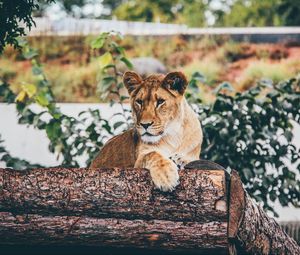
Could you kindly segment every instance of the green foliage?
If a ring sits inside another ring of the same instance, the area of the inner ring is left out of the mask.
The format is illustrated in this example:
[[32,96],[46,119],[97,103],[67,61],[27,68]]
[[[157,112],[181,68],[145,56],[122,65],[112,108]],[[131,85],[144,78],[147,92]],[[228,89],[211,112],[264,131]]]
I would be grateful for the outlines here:
[[300,0],[259,0],[261,1],[253,0],[236,0],[231,2],[227,7],[230,11],[223,11],[221,10],[216,13],[217,18],[215,25],[220,26],[237,26],[241,27],[246,26],[296,26],[300,24],[300,19],[298,14],[300,10]]
[[[219,1],[217,6],[216,1],[210,0],[196,0],[156,1],[128,0],[126,1],[121,1],[115,10],[116,5],[112,6],[113,13],[119,19],[123,19],[133,21],[143,21],[181,23],[187,24],[192,27],[200,27],[209,25],[220,26],[296,26],[300,24],[299,12],[300,10],[300,0],[245,0]],[[212,24],[208,24],[207,13],[215,22]]]
[[[262,81],[252,88],[242,93],[237,93],[232,96],[224,93],[224,88],[219,88],[215,102],[209,106],[198,106],[198,110],[202,123],[204,135],[203,149],[200,157],[215,161],[226,167],[238,170],[242,180],[248,191],[257,201],[262,202],[266,209],[274,211],[268,202],[278,199],[282,206],[290,205],[299,206],[300,196],[300,182],[295,173],[300,171],[300,151],[292,144],[293,132],[293,121],[300,124],[300,79],[292,79],[275,84],[270,81]],[[292,170],[291,163],[295,164],[296,170]]]
[[259,60],[261,61],[252,61],[243,71],[242,76],[241,74],[242,79],[240,81],[240,88],[242,89],[251,87],[254,82],[263,78],[267,78],[272,80],[272,81],[277,83],[278,82],[293,76],[293,68],[290,67],[287,62],[269,63],[266,61]]
[[[30,125],[40,130],[45,131],[49,140],[49,151],[56,154],[59,159],[61,157],[62,165],[70,167],[79,167],[78,156],[86,156],[88,165],[93,157],[99,150],[115,130],[110,126],[108,121],[101,118],[99,110],[90,110],[80,113],[77,118],[68,116],[62,113],[56,104],[53,95],[50,85],[36,57],[36,54],[33,54],[34,50],[29,47],[25,41],[18,43],[23,46],[24,57],[31,59],[32,65],[32,71],[36,78],[36,83],[32,84],[23,84],[21,91],[16,95],[11,91],[9,85],[4,82],[0,83],[0,96],[8,103],[16,103],[16,108],[19,116],[18,119],[19,124]],[[3,148],[1,160],[6,162],[7,166],[13,167],[17,169],[22,169],[36,167],[36,164],[30,164],[29,162],[12,157]],[[34,112],[31,108],[31,104],[38,104],[43,108],[43,112]]]
[[201,26],[206,25],[205,11],[209,9],[209,2],[211,1],[206,2],[201,0],[175,0],[177,1],[169,0],[160,1],[142,0],[132,0],[128,1],[123,1],[116,9],[112,8],[113,9],[113,13],[117,18],[121,20],[140,21],[152,22],[175,23],[183,23],[188,25],[192,27],[197,27]]
[[282,0],[278,6],[277,9],[278,15],[280,15],[281,16],[283,20],[282,25],[291,26],[299,26],[300,22],[300,18],[299,14],[300,10],[300,0]]
[[179,1],[179,5],[181,5],[183,9],[179,9],[178,17],[178,21],[186,24],[190,26],[191,27],[200,27],[207,26],[207,21],[205,15],[205,11],[209,10],[209,1],[206,2],[201,0],[182,0],[184,1]]
[[113,9],[113,14],[119,18],[117,19],[126,20],[136,21],[155,22],[171,22],[175,19],[175,15],[172,11],[172,7],[179,1],[166,0],[162,1],[140,0],[136,0],[132,1],[125,1],[121,4],[114,10]]
[[106,52],[98,58],[99,63],[101,68],[101,72],[99,76],[98,88],[101,96],[101,99],[106,100],[110,100],[111,105],[114,105],[115,103],[119,104],[122,112],[120,116],[123,119],[118,121],[118,125],[114,125],[115,129],[122,127],[121,129],[128,128],[131,123],[131,117],[130,110],[126,109],[123,104],[128,98],[127,96],[122,93],[124,86],[122,80],[122,73],[118,72],[117,67],[122,62],[126,65],[128,69],[132,69],[132,64],[126,56],[124,48],[117,43],[124,38],[118,33],[103,33],[97,38],[91,42],[91,47],[96,50],[104,48],[106,49]]
[[[300,0],[238,0],[226,1],[222,0],[218,1],[212,0],[163,0],[159,1],[143,0],[56,0],[56,2],[66,14],[77,17],[110,18],[116,17],[120,20],[173,23],[186,24],[191,27],[216,26],[296,26],[300,24],[299,12],[300,10]],[[13,0],[4,0],[0,2],[0,25],[3,22],[4,26],[0,26],[0,38],[8,32],[6,39],[0,41],[2,49],[6,43],[17,45],[16,36],[24,34],[24,29],[18,26],[18,18],[23,21],[28,28],[34,24],[31,15],[32,11],[37,16],[42,16],[45,10],[53,0]],[[103,12],[98,14],[86,14],[82,8],[88,4],[91,5],[103,4]]]
[[218,20],[218,25],[223,26],[241,26],[239,27],[248,26],[275,26],[280,24],[280,18],[277,12],[277,7],[279,0],[259,0],[261,1],[251,0],[246,2],[245,0],[236,0],[230,8],[230,12]]
[[206,84],[211,85],[215,84],[220,75],[223,70],[223,66],[215,59],[207,57],[200,60],[195,60],[188,64],[183,68],[184,73],[189,77],[195,72],[199,71],[200,72],[204,75],[206,79]]
[[[226,167],[238,170],[243,182],[250,194],[268,210],[273,210],[270,201],[278,200],[284,206],[290,205],[299,206],[300,196],[300,183],[296,176],[300,169],[300,152],[292,145],[293,132],[293,121],[300,124],[300,79],[292,79],[275,84],[266,80],[259,83],[247,91],[240,93],[234,93],[230,84],[225,82],[215,89],[216,97],[213,104],[201,104],[198,96],[200,93],[198,83],[206,83],[205,77],[196,71],[191,78],[186,98],[192,103],[202,123],[204,138],[201,157],[215,161]],[[117,67],[118,63],[122,61],[130,68],[130,61],[126,58],[124,49],[117,42],[122,38],[117,34],[103,33],[92,44],[94,50],[105,49],[104,53],[97,59],[101,67],[102,73],[99,79],[99,87],[104,96],[116,95],[112,99],[112,104],[118,103],[123,111],[115,116],[115,120],[110,122],[101,118],[101,113],[97,110],[83,112],[76,118],[63,114],[55,102],[49,81],[46,78],[38,61],[34,50],[30,49],[26,43],[22,42],[24,55],[31,60],[33,73],[38,78],[36,83],[25,83],[18,95],[14,94],[4,81],[0,86],[0,96],[6,103],[16,103],[20,124],[31,125],[47,134],[50,142],[49,151],[62,158],[62,165],[69,167],[78,166],[78,157],[86,156],[88,164],[110,136],[116,133],[128,128],[131,123],[129,112],[124,105],[126,98],[121,93],[123,86]],[[1,160],[11,167],[23,169],[38,166],[11,156],[0,143]],[[38,104],[43,108],[42,112],[36,113],[29,108],[33,103]],[[294,164],[295,170],[291,167],[290,163]]]
[[[25,31],[24,27],[20,26],[19,22],[23,22],[25,26],[29,29],[35,24],[32,18],[32,12],[40,7],[35,0],[13,0],[15,1],[7,0],[2,0],[0,3],[0,53],[2,53],[5,45],[8,44],[15,46],[13,47],[18,47],[17,37],[25,35]],[[53,2],[53,0],[47,0],[48,3]]]
[[[189,78],[195,70],[201,72],[206,78],[209,85],[213,88],[224,80],[228,80],[239,91],[246,89],[255,84],[258,78],[276,78],[276,81],[290,78],[296,76],[300,70],[300,59],[295,56],[300,53],[300,47],[294,47],[290,49],[285,45],[272,44],[268,45],[230,42],[227,37],[215,36],[202,38],[178,36],[167,37],[137,36],[127,36],[118,44],[125,48],[127,58],[150,56],[158,59],[166,66],[167,70],[175,69],[184,71]],[[90,43],[96,36],[43,37],[28,37],[28,43],[38,51],[44,71],[51,84],[51,88],[57,102],[78,102],[95,103],[99,102],[99,93],[97,93],[97,75],[99,81],[101,74],[97,56],[105,54],[106,46],[98,50],[91,50]],[[31,74],[30,61],[27,61],[11,47],[6,48],[0,60],[0,78],[9,83],[13,92],[18,92],[23,82],[34,83],[36,78]],[[210,87],[206,86],[200,96],[205,94],[205,101],[209,102],[213,97]]]

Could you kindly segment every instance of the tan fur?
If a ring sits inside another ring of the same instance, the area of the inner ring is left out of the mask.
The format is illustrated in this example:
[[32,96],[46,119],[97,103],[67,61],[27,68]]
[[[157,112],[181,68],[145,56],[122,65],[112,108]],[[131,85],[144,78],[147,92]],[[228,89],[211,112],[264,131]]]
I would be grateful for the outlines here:
[[[187,83],[185,76],[179,72],[173,72],[166,75],[152,75],[144,79],[134,72],[126,72],[124,75],[124,83],[130,95],[130,99],[135,127],[111,139],[103,148],[100,153],[91,164],[91,168],[106,167],[139,167],[148,168],[155,186],[164,191],[173,190],[179,182],[178,169],[183,167],[188,162],[199,159],[202,140],[202,130],[197,116],[188,104],[183,96]],[[148,123],[148,128],[144,125]]]
[[135,138],[134,130],[131,129],[121,134],[114,137],[107,142],[98,155],[92,162],[90,166],[92,168],[96,168],[101,167],[105,168],[120,167],[133,167],[136,160],[136,152],[137,138]]

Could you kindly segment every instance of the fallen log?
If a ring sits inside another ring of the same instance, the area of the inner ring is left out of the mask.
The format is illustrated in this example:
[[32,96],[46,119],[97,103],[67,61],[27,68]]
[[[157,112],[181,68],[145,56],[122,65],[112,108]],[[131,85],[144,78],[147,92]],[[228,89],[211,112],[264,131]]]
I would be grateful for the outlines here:
[[236,172],[229,177],[221,166],[205,161],[198,161],[188,165],[187,169],[180,171],[180,184],[174,192],[165,193],[155,189],[151,182],[148,170],[142,169],[74,169],[56,168],[27,170],[22,172],[10,169],[0,169],[0,245],[80,245],[96,247],[111,247],[136,248],[152,250],[179,251],[186,253],[190,252],[200,254],[242,254],[246,252],[250,254],[300,254],[300,250],[295,241],[285,234],[274,220],[270,219],[247,195]]
[[272,254],[300,254],[300,248],[294,240],[286,234],[276,221],[268,216],[249,196],[246,192],[236,171],[233,171],[231,175],[230,201],[229,216],[229,223],[228,236],[231,241],[238,244],[238,246],[243,248],[248,254],[261,254],[265,255]]
[[51,169],[35,169],[28,171],[17,171],[9,169],[0,169],[0,184],[3,188],[0,192],[0,211],[15,211],[19,213],[30,213],[58,215],[65,215],[101,217],[133,219],[157,219],[164,220],[208,222],[217,220],[226,221],[227,217],[225,179],[224,171],[220,170],[212,171],[184,170],[180,172],[181,182],[175,192],[165,193],[155,189],[151,182],[151,178],[148,170],[140,169],[105,169],[101,170],[55,168]]
[[180,222],[161,220],[130,220],[111,218],[102,219],[76,216],[43,216],[34,214],[16,215],[6,212],[0,212],[0,232],[7,233],[1,237],[1,243],[8,244],[24,243],[39,244],[48,243],[46,244],[64,245],[68,244],[73,245],[85,245],[117,247],[154,248],[158,249],[175,250],[177,249],[184,250],[222,251],[226,250],[227,246],[227,223],[223,222],[211,222],[207,223],[187,222]]

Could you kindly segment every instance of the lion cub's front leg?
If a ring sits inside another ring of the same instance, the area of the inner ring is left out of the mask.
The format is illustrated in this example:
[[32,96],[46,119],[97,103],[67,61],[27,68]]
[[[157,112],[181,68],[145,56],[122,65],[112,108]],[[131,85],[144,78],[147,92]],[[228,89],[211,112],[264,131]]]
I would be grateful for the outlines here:
[[179,177],[177,168],[176,164],[172,161],[164,157],[157,152],[154,151],[141,156],[137,160],[134,167],[136,168],[140,167],[149,169],[153,181],[156,187],[157,187],[163,191],[171,191],[175,189],[179,182]]

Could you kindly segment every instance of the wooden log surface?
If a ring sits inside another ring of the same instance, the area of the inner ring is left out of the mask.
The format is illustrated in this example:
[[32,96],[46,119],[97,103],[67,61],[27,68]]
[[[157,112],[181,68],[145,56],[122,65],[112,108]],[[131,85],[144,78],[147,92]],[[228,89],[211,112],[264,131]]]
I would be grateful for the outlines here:
[[48,245],[85,245],[99,247],[115,247],[152,249],[170,251],[180,251],[201,254],[228,254],[227,223],[227,202],[225,174],[224,170],[202,170],[190,169],[180,171],[180,185],[172,192],[162,192],[154,188],[148,169],[79,169],[51,168],[49,169],[36,169],[25,171],[17,171],[9,169],[0,169],[0,244],[5,245],[15,244]]
[[[0,169],[0,245],[79,245],[97,247],[115,247],[125,249],[148,249],[156,251],[181,251],[182,253],[213,254],[300,254],[300,249],[294,240],[287,235],[273,219],[269,217],[247,194],[236,171],[233,171],[229,180],[223,168],[200,161],[189,164],[188,169],[180,171],[180,185],[172,192],[162,192],[154,188],[149,172],[145,169],[71,169],[61,168],[39,169],[24,171],[17,171],[9,169]],[[211,171],[209,166],[216,168]]]
[[224,171],[220,170],[211,171],[190,169],[180,171],[180,184],[174,192],[162,192],[155,189],[152,183],[149,171],[144,169],[102,169],[97,170],[81,169],[52,168],[48,169],[35,169],[28,171],[17,171],[9,169],[0,169],[0,211],[15,211],[19,213],[30,213],[37,214],[82,216],[133,219],[147,219],[206,222],[217,221],[227,221],[227,202],[225,178]]
[[233,170],[230,183],[230,197],[229,201],[230,205],[229,212],[229,219],[228,236],[231,243],[237,244],[238,249],[248,253],[246,254],[277,255],[296,255],[300,254],[300,247],[279,225],[273,218],[269,217],[255,201],[251,199],[247,192],[245,190],[239,177],[237,172]]
[[79,245],[104,247],[129,247],[168,250],[172,250],[197,251],[197,253],[206,252],[214,252],[223,250],[222,254],[227,254],[227,222],[211,222],[207,223],[187,222],[178,222],[162,220],[131,220],[108,218],[103,219],[77,216],[44,216],[33,214],[19,215],[15,215],[9,212],[0,212],[0,243],[7,245],[25,244],[36,245],[44,244],[65,245]]

